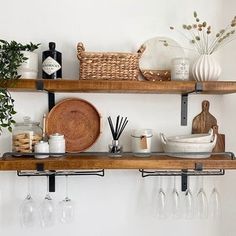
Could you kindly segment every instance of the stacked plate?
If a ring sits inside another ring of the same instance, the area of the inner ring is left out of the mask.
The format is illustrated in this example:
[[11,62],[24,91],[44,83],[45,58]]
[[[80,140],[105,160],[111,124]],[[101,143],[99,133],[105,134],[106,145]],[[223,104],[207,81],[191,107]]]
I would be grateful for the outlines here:
[[217,139],[217,135],[213,134],[213,130],[212,129],[206,134],[195,134],[187,135],[175,136],[167,137],[162,133],[160,134],[162,146],[167,155],[176,157],[187,158],[205,158],[210,157],[212,151],[216,144]]

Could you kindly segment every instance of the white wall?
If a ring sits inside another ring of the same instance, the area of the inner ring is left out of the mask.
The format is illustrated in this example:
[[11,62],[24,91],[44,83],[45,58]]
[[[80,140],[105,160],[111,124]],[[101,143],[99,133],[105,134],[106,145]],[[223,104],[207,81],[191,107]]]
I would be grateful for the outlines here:
[[[236,212],[236,208],[234,202],[235,196],[234,192],[234,188],[232,184],[235,180],[235,171],[231,171],[233,172],[228,172],[228,174],[225,178],[224,184],[222,186],[222,190],[224,193],[222,200],[224,203],[225,218],[223,219],[222,224],[223,227],[221,228],[222,236],[226,232],[230,232],[230,235],[233,235],[236,230],[234,218]],[[227,95],[223,96],[223,107],[222,114],[224,117],[224,131],[227,136],[226,146],[228,150],[236,151],[235,148],[236,129],[234,124],[235,118],[234,120],[235,112],[235,106],[234,102],[236,97],[234,93],[233,95]],[[234,65],[234,63],[236,56],[235,52],[236,48],[236,41],[234,41],[221,50],[223,71],[222,72],[222,79],[227,80],[235,80],[236,72]],[[228,23],[235,14],[234,10],[236,6],[236,1],[230,0],[223,4],[222,13],[223,18],[222,20],[222,24],[225,25]]]
[[[12,39],[23,42],[33,41],[43,43],[38,55],[41,59],[41,51],[45,50],[49,41],[56,41],[58,50],[63,53],[63,72],[64,78],[78,78],[78,62],[76,56],[76,43],[82,41],[88,51],[136,51],[145,40],[157,36],[169,36],[183,43],[183,39],[177,34],[169,31],[169,25],[181,25],[192,20],[192,12],[196,10],[205,19],[215,25],[221,25],[225,20],[224,16],[233,17],[233,0],[228,3],[227,7],[222,6],[223,1],[217,0],[201,1],[187,0],[150,1],[132,0],[120,1],[116,0],[58,1],[54,0],[49,1],[43,0],[35,2],[29,0],[3,2],[0,17],[1,26],[0,31],[1,38]],[[0,173],[0,205],[0,234],[5,235],[36,235],[70,235],[74,234],[87,236],[130,235],[193,235],[212,236],[235,235],[234,222],[235,209],[234,204],[236,193],[230,184],[235,179],[235,174],[231,173],[223,177],[205,178],[206,191],[209,196],[215,179],[223,199],[223,223],[216,222],[211,220],[157,220],[154,214],[158,180],[154,178],[142,179],[138,171],[106,171],[105,178],[91,177],[70,177],[70,187],[71,198],[77,203],[77,215],[74,223],[68,226],[58,224],[51,229],[43,229],[39,227],[30,231],[20,228],[17,212],[19,205],[26,194],[27,183],[25,179],[16,177],[15,172]],[[180,95],[111,94],[79,94],[58,94],[56,98],[60,100],[67,97],[78,97],[86,99],[95,105],[103,117],[103,132],[97,143],[90,149],[94,151],[105,151],[111,138],[106,120],[107,115],[116,116],[118,113],[129,117],[129,124],[124,135],[121,140],[126,151],[130,151],[130,130],[135,127],[145,127],[154,129],[153,150],[160,150],[160,143],[158,137],[158,132],[163,132],[169,135],[190,133],[192,118],[200,112],[202,100],[207,99],[211,102],[210,112],[217,118],[221,132],[227,133],[227,150],[234,150],[234,125],[233,121],[234,96],[189,95],[189,107],[188,126],[180,127]],[[41,120],[43,114],[47,109],[47,99],[46,94],[36,93],[13,93],[16,103],[17,114],[15,118],[19,121],[24,115],[29,115],[35,120]],[[45,194],[45,178],[33,178],[33,196],[39,202]],[[56,203],[64,197],[64,177],[59,177],[57,183],[57,191],[52,195]],[[233,64],[229,58],[228,63],[221,64],[228,72],[223,73],[222,79],[234,80],[235,70]],[[10,150],[10,135],[6,133],[1,137],[1,143],[0,152]],[[172,185],[172,178],[165,178],[164,185],[165,190],[169,193]],[[228,55],[235,58],[235,53],[229,49],[226,55],[222,53],[224,63]],[[191,178],[191,187],[196,194],[196,183],[195,178]],[[224,7],[224,15],[222,15],[222,7]]]

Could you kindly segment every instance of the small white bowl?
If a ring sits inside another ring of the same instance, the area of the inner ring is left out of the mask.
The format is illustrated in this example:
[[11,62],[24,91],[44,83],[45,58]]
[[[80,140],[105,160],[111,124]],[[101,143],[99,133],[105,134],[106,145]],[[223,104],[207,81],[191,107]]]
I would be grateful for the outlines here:
[[213,131],[213,129],[210,129],[208,133],[200,134],[195,134],[185,135],[175,136],[167,137],[166,140],[169,141],[181,142],[198,143],[208,143],[212,141],[213,141],[214,136]]
[[212,151],[215,146],[217,139],[217,135],[214,135],[214,139],[213,141],[208,143],[204,142],[200,143],[186,142],[181,142],[169,141],[165,138],[164,134],[160,134],[162,146],[164,150],[167,154],[169,156],[184,158],[206,158],[210,157],[211,154],[210,153],[202,154],[196,154],[199,152],[212,152]]

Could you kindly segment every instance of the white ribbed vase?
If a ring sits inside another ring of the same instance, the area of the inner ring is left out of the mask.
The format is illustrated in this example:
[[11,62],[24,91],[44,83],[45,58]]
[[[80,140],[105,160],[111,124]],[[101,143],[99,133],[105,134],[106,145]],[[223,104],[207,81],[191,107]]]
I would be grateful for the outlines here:
[[193,76],[196,81],[214,81],[218,80],[219,77],[221,72],[221,68],[218,62],[214,59],[213,55],[202,54],[196,61],[195,61],[192,67],[192,72]]

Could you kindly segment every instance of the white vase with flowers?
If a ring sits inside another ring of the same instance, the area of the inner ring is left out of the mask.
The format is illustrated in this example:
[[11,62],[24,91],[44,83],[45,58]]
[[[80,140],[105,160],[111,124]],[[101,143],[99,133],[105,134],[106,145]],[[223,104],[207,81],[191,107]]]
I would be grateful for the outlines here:
[[[221,72],[221,68],[219,64],[214,57],[214,53],[224,46],[226,45],[235,39],[236,16],[231,20],[230,24],[225,27],[225,28],[220,30],[215,34],[212,33],[212,27],[205,21],[200,21],[200,20],[195,10],[193,14],[194,18],[194,23],[188,25],[183,23],[182,27],[185,32],[177,31],[182,34],[190,43],[195,51],[199,54],[198,58],[194,62],[192,68],[192,72],[193,76],[196,81],[210,81],[208,80],[214,81],[218,80]],[[170,27],[171,30],[177,30],[173,27]]]

